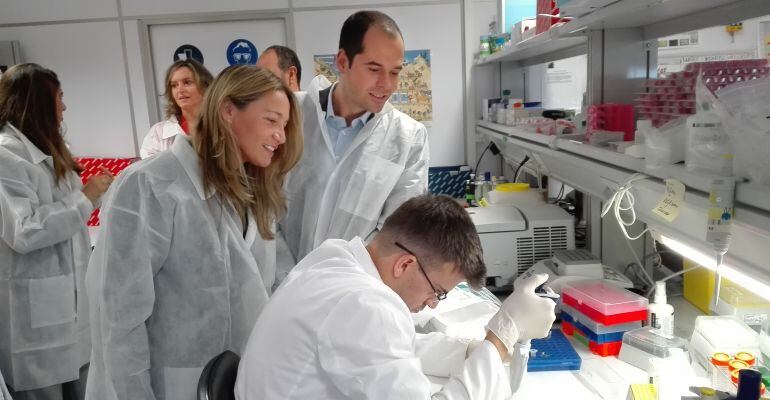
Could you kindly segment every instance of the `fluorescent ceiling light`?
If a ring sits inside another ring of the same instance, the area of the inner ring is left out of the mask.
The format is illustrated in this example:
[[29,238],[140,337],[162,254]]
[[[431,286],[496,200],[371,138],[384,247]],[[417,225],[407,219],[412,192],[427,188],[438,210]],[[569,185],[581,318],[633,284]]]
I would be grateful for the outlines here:
[[715,256],[710,256],[696,249],[676,240],[661,234],[660,237],[660,242],[681,255],[697,263],[698,264],[711,270],[716,270],[716,260]]
[[[723,263],[719,268],[719,275],[746,289],[766,299],[770,300],[770,286],[763,282],[747,275],[729,264]],[[688,245],[659,233],[658,238],[660,242],[679,254],[712,271],[717,269],[716,258]]]

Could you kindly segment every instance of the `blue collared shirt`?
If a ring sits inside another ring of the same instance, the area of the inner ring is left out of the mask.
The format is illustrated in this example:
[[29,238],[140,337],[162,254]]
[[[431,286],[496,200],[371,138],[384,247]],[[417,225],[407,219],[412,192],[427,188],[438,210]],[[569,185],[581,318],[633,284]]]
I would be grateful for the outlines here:
[[335,157],[337,161],[342,157],[355,139],[358,134],[365,125],[369,118],[371,113],[366,112],[351,122],[350,126],[347,125],[345,118],[336,115],[333,108],[333,92],[336,87],[336,83],[330,91],[328,99],[327,110],[325,119],[327,127],[329,138],[332,145]]

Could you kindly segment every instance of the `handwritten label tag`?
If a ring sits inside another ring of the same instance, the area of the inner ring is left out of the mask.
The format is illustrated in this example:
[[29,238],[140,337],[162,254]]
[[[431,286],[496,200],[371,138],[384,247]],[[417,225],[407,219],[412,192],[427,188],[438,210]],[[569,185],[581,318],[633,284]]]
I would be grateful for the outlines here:
[[681,205],[684,204],[684,198],[685,188],[684,184],[677,180],[673,179],[666,179],[666,192],[663,198],[652,211],[659,216],[669,222],[673,222],[679,215]]

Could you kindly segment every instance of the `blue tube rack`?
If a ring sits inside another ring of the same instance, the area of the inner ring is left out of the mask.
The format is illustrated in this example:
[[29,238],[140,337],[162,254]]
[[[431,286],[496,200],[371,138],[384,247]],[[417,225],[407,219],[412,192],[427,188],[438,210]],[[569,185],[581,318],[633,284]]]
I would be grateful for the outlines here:
[[527,366],[528,372],[549,371],[579,370],[581,365],[581,359],[564,334],[558,329],[552,329],[548,337],[541,339],[533,339],[531,342],[531,351]]

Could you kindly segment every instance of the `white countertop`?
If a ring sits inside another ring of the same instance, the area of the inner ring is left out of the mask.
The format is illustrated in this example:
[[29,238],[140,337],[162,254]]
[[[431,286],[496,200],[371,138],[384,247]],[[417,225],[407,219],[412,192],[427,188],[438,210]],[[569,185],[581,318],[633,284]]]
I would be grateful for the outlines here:
[[[593,354],[582,344],[567,336],[582,361],[581,371],[555,371],[527,373],[518,392],[511,399],[547,399],[568,397],[572,399],[589,400],[626,400],[629,385],[635,383],[647,383],[649,378],[647,372],[624,362],[613,356],[603,357]],[[680,296],[669,298],[669,302],[675,307],[675,334],[689,341],[694,325],[695,318],[703,313]],[[605,381],[614,383],[595,388],[585,376],[599,376]],[[446,378],[434,377],[429,378],[435,391],[439,390],[446,382]],[[700,375],[704,374],[703,370],[695,372]]]

